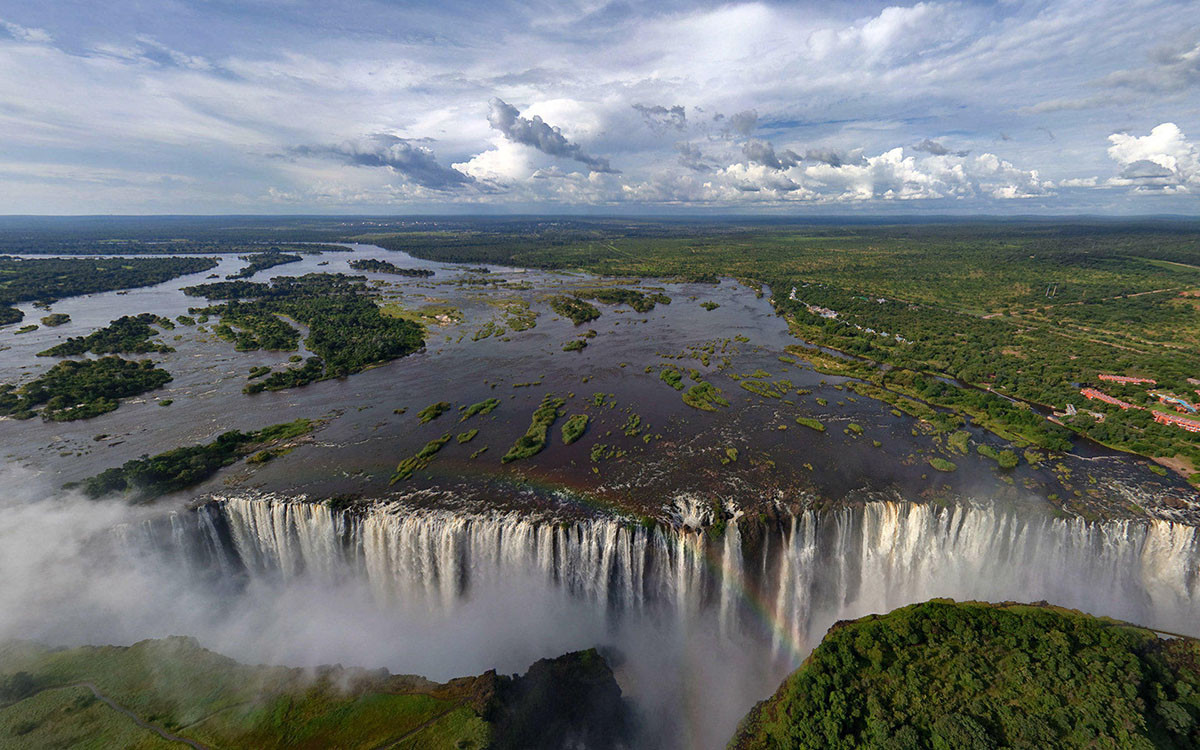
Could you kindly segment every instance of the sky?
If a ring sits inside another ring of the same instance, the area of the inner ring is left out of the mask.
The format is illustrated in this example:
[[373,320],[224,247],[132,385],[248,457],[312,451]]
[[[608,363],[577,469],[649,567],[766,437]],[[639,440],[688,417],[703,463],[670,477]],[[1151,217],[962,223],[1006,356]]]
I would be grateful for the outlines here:
[[109,0],[0,0],[0,214],[177,213],[515,213],[1012,214],[1200,214],[1200,9],[1195,0],[1079,0],[887,3],[867,2],[506,2],[342,0]]

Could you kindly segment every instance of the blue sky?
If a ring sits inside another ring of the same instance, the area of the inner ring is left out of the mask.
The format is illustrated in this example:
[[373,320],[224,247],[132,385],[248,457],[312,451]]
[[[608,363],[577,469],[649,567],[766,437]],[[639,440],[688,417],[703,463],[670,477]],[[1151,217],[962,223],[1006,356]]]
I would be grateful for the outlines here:
[[422,2],[259,0],[147,0],[0,2],[0,213],[374,213],[507,211],[849,213],[1200,213],[1200,11],[1195,2],[1089,0],[1043,2],[791,3]]

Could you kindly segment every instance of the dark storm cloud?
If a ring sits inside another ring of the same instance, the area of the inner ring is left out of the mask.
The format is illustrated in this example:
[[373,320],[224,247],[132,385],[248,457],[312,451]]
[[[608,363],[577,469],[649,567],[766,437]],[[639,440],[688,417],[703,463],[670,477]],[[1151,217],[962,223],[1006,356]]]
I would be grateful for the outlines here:
[[1120,174],[1120,179],[1148,187],[1161,187],[1177,183],[1175,172],[1149,160],[1137,160],[1124,167]]
[[777,154],[772,144],[766,141],[752,139],[743,144],[743,154],[750,163],[762,165],[777,170],[782,170],[795,166],[801,161],[802,157],[791,150],[785,150]]
[[488,121],[492,128],[500,132],[510,141],[530,146],[551,156],[569,158],[586,165],[593,172],[617,173],[606,159],[592,156],[584,152],[578,144],[571,143],[562,133],[560,129],[545,122],[538,116],[527,118],[521,117],[518,109],[498,98],[492,98],[489,103]]
[[686,113],[684,107],[679,105],[668,107],[661,105],[653,105],[633,104],[633,108],[639,112],[650,127],[657,132],[661,132],[669,128],[684,130],[687,125]]
[[678,163],[691,170],[699,172],[707,172],[712,170],[713,166],[704,160],[704,155],[698,147],[686,142],[681,142],[676,144],[676,148],[679,154]]
[[813,161],[825,164],[834,167],[840,167],[852,160],[837,152],[829,149],[808,149],[804,155],[804,159],[808,161]]
[[964,157],[969,155],[970,151],[952,151],[939,142],[927,138],[911,147],[916,151],[929,153],[933,155],[940,156],[948,155],[952,154],[959,157]]
[[758,119],[758,115],[756,111],[750,110],[746,110],[730,116],[729,120],[732,131],[743,136],[749,136],[756,127]]
[[460,186],[473,182],[472,178],[456,170],[439,164],[432,151],[409,140],[386,134],[376,134],[356,142],[348,142],[338,145],[298,146],[289,151],[293,155],[335,159],[354,166],[375,167],[385,167],[403,175],[410,180],[424,187],[442,190]]

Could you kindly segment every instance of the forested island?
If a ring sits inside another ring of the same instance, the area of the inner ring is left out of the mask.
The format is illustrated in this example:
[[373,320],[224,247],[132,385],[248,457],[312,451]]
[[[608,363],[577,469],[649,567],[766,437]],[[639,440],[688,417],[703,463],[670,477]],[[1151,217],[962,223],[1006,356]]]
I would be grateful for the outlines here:
[[801,668],[788,678],[773,697],[754,708],[729,746],[731,750],[891,748],[1070,748],[1125,747],[1180,749],[1200,745],[1200,642],[1182,638],[1162,639],[1153,632],[1124,623],[1046,605],[967,603],[936,600],[835,625]]
[[238,279],[249,278],[260,271],[269,269],[277,266],[300,261],[302,257],[297,254],[283,252],[278,248],[274,247],[266,251],[238,257],[247,262],[247,266],[235,273],[227,276],[228,279]]
[[94,417],[118,409],[120,399],[138,395],[159,388],[171,380],[171,375],[148,360],[132,361],[113,356],[92,360],[68,360],[61,362],[24,385],[0,384],[0,416],[10,416],[20,419],[28,419],[38,414],[49,421],[69,421]]
[[210,258],[180,257],[105,259],[48,258],[22,259],[0,256],[0,324],[20,322],[24,314],[11,306],[23,302],[49,303],[67,297],[154,285],[179,276],[205,271],[217,265],[217,260]]
[[419,278],[433,277],[434,272],[428,269],[410,268],[400,267],[388,261],[373,259],[354,259],[349,262],[350,267],[355,270],[380,273],[384,273]]
[[317,356],[308,359],[302,367],[278,371],[247,386],[247,394],[301,386],[319,380],[350,375],[372,365],[398,358],[418,350],[425,344],[421,326],[408,320],[384,315],[363,278],[336,274],[308,274],[300,277],[278,277],[267,284],[243,281],[214,282],[183,289],[187,295],[228,302],[194,310],[196,314],[221,316],[224,325],[240,328],[243,333],[231,335],[243,348],[269,348],[294,349],[298,333],[275,316],[284,315],[308,326],[309,332],[304,345]]
[[68,357],[82,355],[89,352],[95,354],[144,353],[168,353],[175,350],[156,338],[159,332],[153,326],[168,330],[175,329],[175,324],[167,318],[150,313],[143,313],[136,316],[122,316],[105,327],[85,336],[72,337],[61,343],[44,351],[38,352],[38,356],[53,357]]
[[111,468],[82,482],[81,488],[86,495],[96,498],[113,493],[128,493],[139,501],[151,500],[160,495],[190,487],[208,478],[220,469],[250,455],[252,462],[262,463],[289,452],[295,445],[295,440],[309,434],[320,424],[306,418],[250,432],[232,431],[223,433],[210,443],[173,449],[153,456],[131,460],[119,467]]

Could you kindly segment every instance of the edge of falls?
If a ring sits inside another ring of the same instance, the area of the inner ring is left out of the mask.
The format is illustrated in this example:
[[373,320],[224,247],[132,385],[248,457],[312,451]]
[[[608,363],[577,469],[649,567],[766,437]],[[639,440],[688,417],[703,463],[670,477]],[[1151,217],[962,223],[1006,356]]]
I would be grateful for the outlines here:
[[[561,589],[612,618],[633,611],[677,618],[711,617],[724,635],[755,634],[772,639],[774,649],[804,653],[836,621],[935,597],[990,600],[1045,601],[1150,626],[1200,635],[1200,528],[1163,521],[1088,522],[977,504],[944,506],[886,501],[762,520],[735,517],[721,534],[683,524],[646,526],[607,516],[563,521],[514,512],[478,513],[417,509],[398,503],[379,504],[364,512],[344,512],[304,498],[219,497],[193,510],[170,514],[168,534],[157,521],[139,527],[156,551],[185,559],[193,571],[223,578],[315,576],[325,581],[365,578],[379,602],[406,601],[446,611],[492,583],[522,577]],[[680,515],[692,519],[695,510],[684,506]]]

